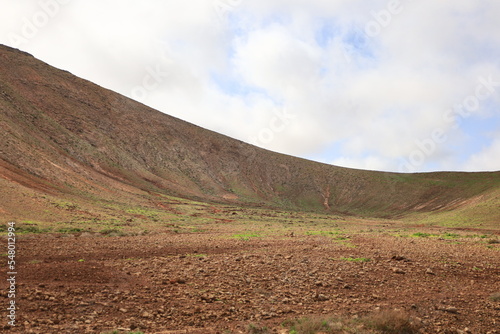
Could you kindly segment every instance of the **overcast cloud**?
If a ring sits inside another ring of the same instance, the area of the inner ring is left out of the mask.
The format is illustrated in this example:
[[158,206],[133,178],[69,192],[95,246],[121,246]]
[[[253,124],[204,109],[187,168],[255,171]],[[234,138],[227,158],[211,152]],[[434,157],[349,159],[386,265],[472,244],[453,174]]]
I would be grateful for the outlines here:
[[142,102],[166,113],[207,128],[275,151],[348,167],[406,172],[440,170],[500,170],[500,1],[479,1],[343,0],[191,0],[187,1],[161,0],[0,0],[0,43],[19,48],[50,64]]

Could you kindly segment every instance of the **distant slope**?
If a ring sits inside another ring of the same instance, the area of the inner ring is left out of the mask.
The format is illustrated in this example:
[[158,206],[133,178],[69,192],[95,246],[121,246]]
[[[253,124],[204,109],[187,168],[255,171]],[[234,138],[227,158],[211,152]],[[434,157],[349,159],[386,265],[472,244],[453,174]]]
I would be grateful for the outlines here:
[[0,213],[12,211],[14,198],[20,194],[9,189],[9,185],[58,196],[66,194],[88,198],[123,198],[129,200],[150,193],[159,193],[210,202],[233,203],[252,206],[267,206],[295,210],[314,210],[370,217],[401,217],[413,214],[438,211],[467,210],[481,214],[490,222],[500,221],[499,207],[491,207],[486,214],[480,206],[500,189],[500,172],[484,173],[444,173],[402,174],[355,170],[322,164],[264,150],[196,126],[159,112],[111,91],[52,67],[25,53],[0,45],[0,182],[0,189],[5,195],[11,193],[9,201],[0,204]]

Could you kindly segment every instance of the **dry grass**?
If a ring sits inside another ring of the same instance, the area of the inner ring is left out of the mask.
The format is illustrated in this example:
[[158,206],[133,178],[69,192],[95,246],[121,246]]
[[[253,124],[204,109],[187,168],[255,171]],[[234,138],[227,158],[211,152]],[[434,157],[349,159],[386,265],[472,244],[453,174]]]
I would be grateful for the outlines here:
[[289,322],[283,325],[290,327],[290,334],[369,334],[373,333],[384,334],[414,334],[418,333],[421,326],[414,321],[408,314],[398,311],[387,310],[375,313],[359,319],[355,319],[316,317],[303,318]]
[[497,292],[490,295],[489,299],[494,302],[500,302],[500,292]]
[[268,334],[270,333],[269,328],[258,325],[253,324],[249,324],[247,327],[247,334]]
[[311,317],[307,318],[304,318],[293,321],[292,320],[290,334],[313,334],[321,332],[326,333],[338,333],[337,329],[338,330],[342,330],[343,325],[339,322],[335,322],[333,319],[329,319],[321,317]]
[[382,333],[393,334],[408,334],[419,333],[420,326],[416,324],[410,316],[403,312],[399,311],[390,310],[386,310],[370,315],[363,319],[363,321],[368,327],[376,330]]

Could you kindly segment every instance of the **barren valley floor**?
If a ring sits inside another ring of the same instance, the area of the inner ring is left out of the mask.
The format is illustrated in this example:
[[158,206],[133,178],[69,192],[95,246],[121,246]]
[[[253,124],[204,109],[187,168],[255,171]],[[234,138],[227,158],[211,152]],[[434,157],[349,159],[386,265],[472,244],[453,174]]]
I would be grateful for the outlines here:
[[188,219],[172,224],[156,223],[157,229],[144,233],[100,233],[94,232],[22,234],[18,236],[18,326],[8,330],[13,333],[111,333],[116,330],[150,333],[299,333],[299,323],[319,321],[332,328],[345,326],[345,333],[363,333],[363,317],[395,309],[406,315],[423,333],[498,333],[500,326],[500,245],[498,241],[500,231],[411,225],[396,221],[351,219],[307,213],[279,212],[226,207],[217,211],[207,205],[205,220],[194,224]]

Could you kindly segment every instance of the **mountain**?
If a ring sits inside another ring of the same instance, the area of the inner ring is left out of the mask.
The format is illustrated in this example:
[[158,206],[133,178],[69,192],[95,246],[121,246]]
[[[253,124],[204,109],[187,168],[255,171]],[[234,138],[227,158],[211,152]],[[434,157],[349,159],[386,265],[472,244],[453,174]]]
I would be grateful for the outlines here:
[[85,202],[94,207],[104,207],[112,201],[123,203],[143,202],[159,196],[252,207],[264,207],[378,218],[401,218],[415,216],[427,219],[431,214],[437,217],[495,224],[500,221],[500,172],[480,173],[458,173],[454,172],[403,174],[348,169],[310,161],[268,151],[182,121],[68,73],[50,66],[21,51],[0,45],[0,190],[2,194],[0,213],[8,219],[58,219],[54,214],[49,218],[50,203],[63,203],[70,198],[72,202]]

